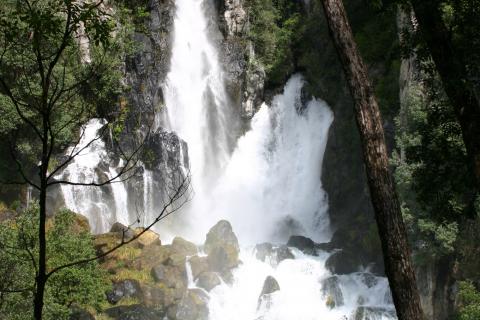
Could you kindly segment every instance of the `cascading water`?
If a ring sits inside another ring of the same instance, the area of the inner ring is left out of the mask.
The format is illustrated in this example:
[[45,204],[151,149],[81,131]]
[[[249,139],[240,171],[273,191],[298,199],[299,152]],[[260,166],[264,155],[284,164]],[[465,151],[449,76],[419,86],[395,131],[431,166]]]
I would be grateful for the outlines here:
[[[209,293],[210,320],[295,319],[339,320],[343,319],[366,320],[396,319],[386,278],[374,276],[364,271],[348,275],[332,275],[324,266],[329,254],[322,252],[317,258],[293,249],[295,259],[289,259],[273,264],[256,259],[253,245],[261,242],[284,243],[291,234],[300,234],[321,242],[329,241],[331,234],[328,215],[327,196],[322,188],[321,175],[322,162],[330,126],[333,120],[332,112],[324,102],[314,99],[306,103],[302,102],[303,78],[299,75],[293,76],[286,85],[283,94],[276,96],[270,106],[264,104],[251,121],[251,129],[235,142],[239,121],[228,97],[218,51],[211,40],[212,20],[208,19],[214,6],[202,0],[177,0],[170,71],[163,86],[166,108],[165,112],[158,117],[156,125],[176,132],[188,145],[189,159],[195,196],[182,213],[182,221],[176,215],[171,218],[171,224],[160,225],[163,241],[167,232],[172,236],[180,234],[199,243],[203,242],[206,230],[222,218],[231,222],[241,244],[240,258],[242,263],[233,273],[232,284],[222,283]],[[122,182],[111,187],[111,195],[115,210],[105,204],[105,192],[101,193],[96,189],[66,185],[62,186],[65,202],[69,208],[87,215],[96,232],[107,231],[112,222],[118,221],[128,225],[128,190]],[[103,125],[101,120],[93,119],[84,127],[84,135],[77,148],[86,148],[60,176],[76,182],[91,182],[98,173],[100,163],[110,163],[103,141],[99,140],[87,145]],[[135,199],[142,202],[146,218],[155,212],[155,189],[152,171],[143,170],[143,199]],[[267,303],[258,300],[264,281],[269,274],[275,277],[281,289],[271,294]],[[108,166],[100,170],[108,177],[115,177],[116,170]],[[195,286],[187,261],[189,287]]]
[[[84,214],[89,220],[93,230],[96,233],[108,231],[111,225],[117,221],[129,225],[127,207],[127,192],[125,186],[116,178],[107,188],[111,188],[111,192],[105,192],[101,188],[66,184],[61,184],[61,188],[63,195],[66,207],[76,212]],[[81,139],[77,145],[68,149],[65,155],[73,155],[77,154],[64,170],[54,178],[60,180],[64,180],[75,183],[86,183],[99,182],[98,177],[100,174],[108,180],[117,177],[118,173],[116,168],[110,166],[110,160],[106,151],[104,142],[99,135],[99,131],[105,125],[105,121],[100,119],[92,119],[81,128]],[[114,208],[110,207],[112,204]]]

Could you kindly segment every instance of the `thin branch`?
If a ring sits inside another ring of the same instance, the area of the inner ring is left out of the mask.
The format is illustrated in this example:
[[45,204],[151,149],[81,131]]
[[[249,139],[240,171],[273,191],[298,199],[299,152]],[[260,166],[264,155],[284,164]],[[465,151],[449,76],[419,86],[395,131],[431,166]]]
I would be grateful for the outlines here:
[[[59,266],[54,268],[46,274],[47,279],[52,275],[57,272],[70,267],[87,263],[100,259],[109,255],[117,250],[122,247],[131,243],[141,237],[145,233],[149,230],[157,223],[166,217],[175,212],[179,210],[182,206],[177,206],[170,210],[169,209],[176,201],[180,199],[186,194],[189,189],[191,178],[190,173],[187,173],[180,184],[176,190],[175,194],[171,196],[169,202],[166,204],[164,206],[160,212],[154,220],[140,232],[129,240],[125,240],[125,232],[122,232],[122,238],[120,243],[109,250],[103,253],[90,258],[83,259]],[[189,201],[188,197],[187,199],[182,202],[182,205]]]

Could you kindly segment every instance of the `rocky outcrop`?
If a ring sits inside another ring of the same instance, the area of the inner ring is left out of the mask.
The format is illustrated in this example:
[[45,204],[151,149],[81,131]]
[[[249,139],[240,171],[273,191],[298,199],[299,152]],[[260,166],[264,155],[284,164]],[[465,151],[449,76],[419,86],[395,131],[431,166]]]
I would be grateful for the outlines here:
[[241,117],[247,120],[251,118],[258,109],[263,100],[266,75],[263,66],[255,62],[255,55],[252,44],[248,38],[249,25],[248,16],[248,8],[245,0],[216,0],[217,6],[219,13],[219,27],[223,34],[222,49],[223,64],[226,71],[227,79],[227,89],[233,101],[236,105],[241,106]]
[[[107,271],[112,281],[112,289],[106,293],[107,301],[116,307],[109,308],[104,312],[114,320],[149,319],[162,319],[166,316],[171,320],[194,320],[208,319],[208,295],[206,294],[224,281],[232,281],[232,269],[240,263],[238,259],[239,251],[238,241],[228,221],[219,221],[207,234],[204,249],[208,256],[200,256],[196,245],[180,237],[174,238],[171,244],[162,245],[157,234],[149,231],[143,235],[148,235],[141,243],[137,240],[113,252],[108,259],[101,260],[101,267]],[[133,232],[137,235],[142,229],[132,230],[122,224],[115,224],[112,228],[112,232],[95,236],[95,244],[98,252],[105,252],[120,243],[124,233]],[[189,280],[189,268],[192,272]],[[192,287],[196,285],[198,289]]]

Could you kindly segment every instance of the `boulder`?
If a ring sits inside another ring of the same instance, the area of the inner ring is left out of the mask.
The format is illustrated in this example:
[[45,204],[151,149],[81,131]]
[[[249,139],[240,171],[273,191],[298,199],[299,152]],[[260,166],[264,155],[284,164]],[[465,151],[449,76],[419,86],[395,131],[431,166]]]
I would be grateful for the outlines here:
[[156,265],[151,270],[151,274],[156,282],[164,285],[169,288],[174,288],[181,289],[187,287],[188,281],[185,268],[181,268],[169,265]]
[[287,246],[283,245],[276,247],[269,243],[263,243],[255,245],[255,255],[257,259],[264,262],[268,259],[271,264],[275,266],[279,264],[282,261],[286,259],[294,259],[294,256],[290,249]]
[[115,320],[154,320],[163,319],[165,314],[163,311],[137,304],[126,306],[119,306],[107,309],[105,312],[107,315]]
[[333,276],[326,279],[322,281],[322,294],[325,299],[326,297],[326,302],[327,306],[331,308],[338,307],[344,305],[344,299],[343,294],[340,287],[340,281],[337,276]]
[[120,235],[120,239],[123,235],[124,237],[124,239],[128,241],[129,240],[135,236],[135,231],[130,228],[118,222],[115,222],[112,226],[110,230],[110,232],[117,233]]
[[291,236],[287,242],[287,246],[296,248],[306,254],[315,256],[318,255],[317,252],[317,247],[315,242],[309,238],[302,236]]
[[327,260],[325,264],[326,268],[330,271],[335,274],[348,274],[356,272],[362,264],[357,255],[352,254],[348,251],[342,251],[338,251],[332,254]]
[[204,320],[208,319],[208,297],[206,293],[199,289],[189,289],[185,295],[176,307],[174,320]]
[[95,318],[91,313],[84,309],[77,307],[72,307],[71,310],[69,317],[69,320],[95,320]]
[[196,254],[198,250],[196,245],[180,237],[175,237],[172,243],[171,248],[175,253],[180,254],[186,256],[192,256]]
[[[156,245],[160,246],[161,242],[158,234],[151,230],[146,230],[140,237],[135,240],[136,244],[141,248],[143,248],[150,245]],[[135,235],[137,235],[144,231],[144,228],[136,228],[135,231]]]
[[270,276],[269,276],[265,279],[263,287],[258,299],[257,310],[264,309],[269,309],[271,305],[271,294],[281,289],[277,281],[274,277]]
[[169,245],[161,246],[154,245],[150,245],[143,248],[139,256],[134,262],[135,267],[139,269],[149,269],[160,264],[164,264],[169,258],[172,253],[172,251]]
[[260,294],[260,297],[264,295],[270,294],[279,290],[280,290],[280,287],[277,281],[274,277],[268,275],[264,282],[264,284],[262,290]]
[[115,246],[121,243],[121,239],[118,234],[119,233],[114,233],[110,232],[108,233],[100,234],[95,236],[94,242],[94,246],[97,252],[97,254],[102,254],[104,253]]
[[190,258],[189,257],[190,268],[191,266],[192,275],[194,279],[197,279],[200,274],[208,270],[208,258],[206,257],[200,257],[196,255]]
[[128,279],[124,280],[114,283],[113,282],[113,286],[112,290],[106,293],[107,301],[112,304],[118,303],[122,298],[129,297],[134,297],[138,298],[141,296],[141,292],[139,282],[136,280],[132,280]]
[[222,220],[217,223],[207,234],[204,249],[208,255],[208,259],[209,266],[212,271],[225,272],[239,265],[239,261],[238,258],[240,249],[236,235],[233,233],[231,225],[228,221]]
[[219,277],[216,273],[212,272],[205,272],[201,274],[200,274],[196,283],[198,287],[205,289],[206,291],[210,291],[215,287],[220,284],[221,284],[221,281]]
[[170,305],[179,299],[176,289],[168,288],[163,285],[159,285],[141,284],[141,294],[142,292],[141,300],[142,304],[148,307],[154,307],[155,309],[164,310]]

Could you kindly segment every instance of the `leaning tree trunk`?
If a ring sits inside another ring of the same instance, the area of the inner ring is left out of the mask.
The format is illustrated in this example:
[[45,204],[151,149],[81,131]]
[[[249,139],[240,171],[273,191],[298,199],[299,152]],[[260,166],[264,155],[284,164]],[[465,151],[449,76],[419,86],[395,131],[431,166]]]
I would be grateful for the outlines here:
[[438,2],[439,1],[425,0],[419,1],[411,1],[413,9],[421,31],[423,38],[427,45],[443,84],[444,89],[454,109],[457,118],[461,126],[463,139],[466,147],[470,170],[476,180],[477,191],[480,193],[480,98],[476,96],[474,87],[468,77],[468,73],[462,57],[455,50],[448,30],[443,21]]
[[367,74],[367,69],[357,49],[342,1],[338,0],[322,0],[323,5],[330,32],[345,72],[351,94],[354,100],[356,119],[360,135],[369,186],[382,246],[386,273],[388,277],[397,314],[400,320],[424,320],[411,259],[411,254],[407,240],[406,232],[401,213],[400,206],[395,189],[393,178],[389,170],[388,159],[381,118],[375,95]]

